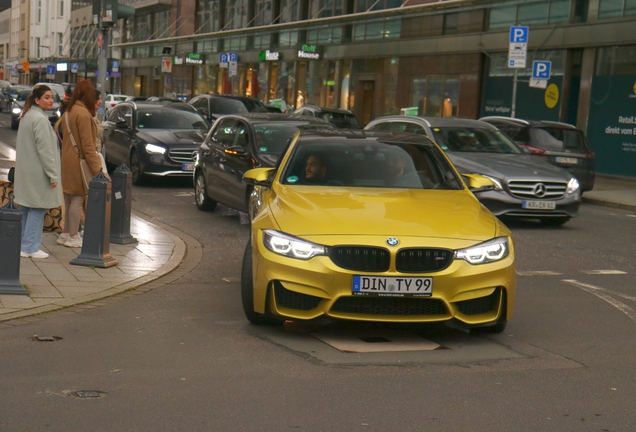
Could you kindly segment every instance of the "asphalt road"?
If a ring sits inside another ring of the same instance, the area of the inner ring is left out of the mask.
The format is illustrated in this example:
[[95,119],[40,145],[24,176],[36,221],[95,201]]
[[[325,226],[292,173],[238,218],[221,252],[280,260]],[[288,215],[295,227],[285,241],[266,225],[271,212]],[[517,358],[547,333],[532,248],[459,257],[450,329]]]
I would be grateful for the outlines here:
[[[106,302],[94,309],[70,308],[66,314],[45,315],[0,331],[0,431],[285,431],[636,431],[636,367],[636,264],[632,245],[636,234],[636,214],[583,204],[579,217],[560,228],[547,228],[534,223],[509,222],[516,241],[519,276],[515,315],[502,335],[479,336],[435,326],[398,327],[353,325],[336,327],[336,331],[353,335],[370,334],[415,337],[437,343],[440,349],[402,352],[344,353],[319,340],[330,328],[291,326],[280,328],[250,326],[242,315],[239,291],[240,264],[249,229],[240,216],[220,206],[211,213],[197,211],[189,182],[163,181],[133,189],[134,208],[190,235],[203,245],[204,255],[199,267],[179,280],[149,292]],[[33,335],[51,335],[63,338],[55,342],[32,342]],[[77,398],[75,391],[95,391],[94,398]],[[4,142],[6,129],[0,129]]]

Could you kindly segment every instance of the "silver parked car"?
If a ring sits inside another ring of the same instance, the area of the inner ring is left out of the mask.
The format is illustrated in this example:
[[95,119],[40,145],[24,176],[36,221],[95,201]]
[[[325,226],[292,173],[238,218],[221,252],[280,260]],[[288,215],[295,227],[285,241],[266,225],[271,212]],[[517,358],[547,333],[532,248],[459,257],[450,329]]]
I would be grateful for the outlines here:
[[529,155],[495,127],[484,122],[450,117],[440,118],[433,118],[398,116],[387,116],[374,119],[364,129],[379,132],[405,132],[426,135],[432,139],[445,150],[454,164],[462,174],[478,173],[489,177],[496,185],[494,190],[475,191],[475,195],[494,215],[530,218],[537,218],[546,225],[561,225],[577,215],[581,200],[581,192],[579,183],[575,177],[566,171]]

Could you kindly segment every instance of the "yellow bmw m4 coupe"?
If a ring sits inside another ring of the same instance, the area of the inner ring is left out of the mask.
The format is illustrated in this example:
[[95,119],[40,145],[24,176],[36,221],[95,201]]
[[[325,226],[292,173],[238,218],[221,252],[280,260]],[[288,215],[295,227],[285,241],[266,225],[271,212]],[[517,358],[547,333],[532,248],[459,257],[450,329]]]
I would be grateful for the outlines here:
[[329,319],[401,323],[443,322],[452,327],[488,332],[502,332],[513,313],[516,279],[513,238],[510,231],[478,201],[471,191],[492,189],[495,185],[488,178],[477,175],[461,176],[440,148],[428,138],[416,135],[384,136],[361,132],[315,131],[295,135],[276,167],[252,169],[244,174],[244,181],[251,186],[250,204],[254,211],[250,238],[243,259],[241,288],[243,306],[247,319],[255,325],[287,320],[304,321]]

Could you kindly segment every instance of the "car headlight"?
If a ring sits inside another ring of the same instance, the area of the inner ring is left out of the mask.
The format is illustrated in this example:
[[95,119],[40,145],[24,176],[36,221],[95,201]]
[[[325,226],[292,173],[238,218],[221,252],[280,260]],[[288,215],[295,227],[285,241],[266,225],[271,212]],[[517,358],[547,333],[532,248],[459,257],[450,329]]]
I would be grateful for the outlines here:
[[22,108],[17,106],[15,106],[12,108],[12,112],[15,114],[20,114],[22,112]]
[[153,144],[146,144],[145,147],[147,153],[152,154],[163,154],[166,152],[166,148]]
[[491,180],[494,184],[494,190],[498,190],[499,191],[503,190],[503,188],[502,184],[500,180],[494,177],[482,174],[484,176]]
[[264,236],[263,241],[266,248],[275,253],[288,257],[307,260],[319,255],[326,255],[326,249],[324,246],[305,241],[273,230],[265,230],[263,236]]
[[580,185],[577,179],[576,178],[572,178],[568,183],[567,188],[567,193],[570,194],[575,193],[580,187]]
[[499,237],[478,245],[471,247],[455,251],[455,258],[464,260],[471,264],[481,264],[493,262],[500,260],[508,256],[509,250],[508,240],[507,237]]
[[61,111],[59,109],[56,111],[56,115],[59,117],[57,118],[61,117]]

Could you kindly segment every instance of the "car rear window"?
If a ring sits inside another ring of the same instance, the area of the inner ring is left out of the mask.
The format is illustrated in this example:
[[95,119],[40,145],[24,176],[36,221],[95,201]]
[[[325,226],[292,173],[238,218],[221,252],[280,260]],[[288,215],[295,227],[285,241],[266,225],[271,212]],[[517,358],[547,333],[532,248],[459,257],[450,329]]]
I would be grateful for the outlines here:
[[584,153],[588,151],[588,147],[584,136],[581,131],[572,129],[541,127],[533,127],[528,130],[529,138],[529,145],[545,150],[552,151],[557,151],[572,150]]
[[207,129],[207,124],[203,118],[197,113],[170,109],[151,108],[138,111],[138,127],[141,129]]
[[358,122],[356,117],[352,114],[338,113],[327,112],[319,114],[319,117],[329,122],[334,125],[338,128],[346,128],[361,129],[360,125]]
[[499,131],[484,128],[464,127],[434,127],[433,130],[435,141],[445,150],[457,152],[494,153],[521,154],[522,150],[504,134]]

